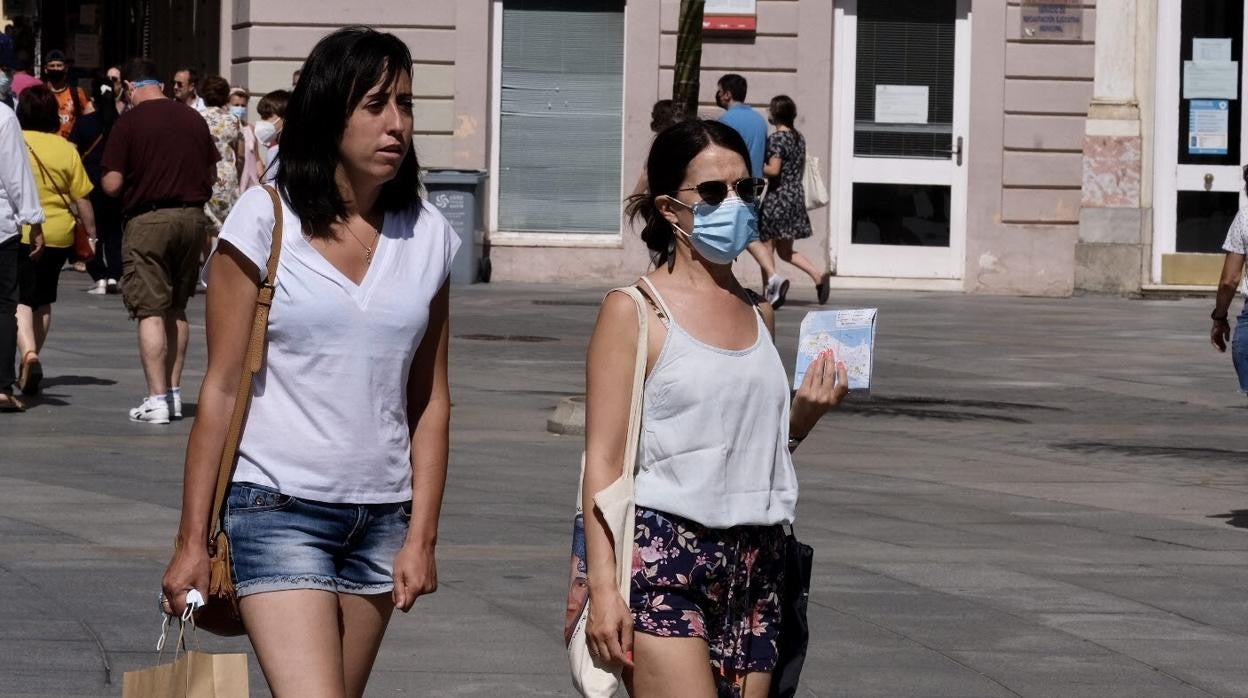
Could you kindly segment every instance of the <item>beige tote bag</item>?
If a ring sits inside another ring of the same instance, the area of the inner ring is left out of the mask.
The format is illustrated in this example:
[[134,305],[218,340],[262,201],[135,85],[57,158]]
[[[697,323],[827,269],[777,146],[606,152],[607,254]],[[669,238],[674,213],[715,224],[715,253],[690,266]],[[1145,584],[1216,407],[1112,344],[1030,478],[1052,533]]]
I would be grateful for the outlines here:
[[[613,540],[617,565],[617,586],[626,602],[629,598],[633,541],[634,501],[634,480],[641,429],[641,414],[648,349],[648,314],[645,300],[635,287],[625,287],[614,290],[628,294],[637,305],[639,328],[626,444],[621,477],[594,496],[594,503],[606,522]],[[580,494],[582,488],[578,483],[577,512],[574,521],[574,534],[572,558],[572,577],[569,593],[568,615],[565,631],[573,684],[577,691],[587,698],[613,698],[619,686],[621,667],[600,664],[589,652],[586,634],[589,606],[584,555],[583,511]],[[582,454],[581,479],[583,484],[585,459]]]

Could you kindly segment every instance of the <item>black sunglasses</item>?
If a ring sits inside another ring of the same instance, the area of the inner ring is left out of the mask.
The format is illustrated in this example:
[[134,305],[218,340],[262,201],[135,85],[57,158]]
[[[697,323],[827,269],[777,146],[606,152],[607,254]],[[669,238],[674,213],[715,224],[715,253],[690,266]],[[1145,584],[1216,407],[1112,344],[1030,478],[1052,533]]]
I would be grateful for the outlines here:
[[[727,198],[730,187],[728,183],[718,180],[713,180],[700,183],[694,187],[680,189],[676,192],[691,191],[696,191],[704,202],[712,206],[717,206]],[[737,181],[731,185],[731,189],[735,191],[742,202],[749,204],[757,203],[765,187],[765,181],[760,178],[748,177]]]

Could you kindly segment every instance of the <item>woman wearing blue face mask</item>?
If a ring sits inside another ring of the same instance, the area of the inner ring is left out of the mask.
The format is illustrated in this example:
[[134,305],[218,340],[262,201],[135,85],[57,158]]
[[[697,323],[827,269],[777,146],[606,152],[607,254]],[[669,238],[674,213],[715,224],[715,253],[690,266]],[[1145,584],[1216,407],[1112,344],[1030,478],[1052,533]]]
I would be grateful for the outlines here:
[[262,168],[257,163],[261,162],[260,148],[252,125],[248,123],[248,107],[250,96],[246,89],[239,87],[231,88],[229,99],[229,112],[238,119],[241,126],[242,140],[242,157],[240,161],[241,165],[239,173],[239,194],[260,183],[260,173]]
[[[612,293],[604,301],[588,353],[586,459],[582,497],[585,519],[590,601],[587,634],[590,650],[600,661],[624,665],[624,680],[632,696],[766,697],[777,658],[784,537],[781,525],[793,521],[798,486],[790,454],[826,411],[839,403],[847,391],[845,369],[830,354],[820,357],[791,401],[786,370],[772,341],[774,315],[770,306],[739,285],[730,265],[758,235],[756,205],[763,182],[750,177],[748,148],[736,130],[714,121],[688,120],[670,127],[655,137],[646,166],[649,192],[630,198],[629,215],[644,222],[643,236],[656,268],[637,285],[649,302],[647,374],[642,397],[641,441],[636,465],[634,547],[631,559],[619,560],[593,497],[622,475],[636,346],[640,328],[635,303],[624,294]],[[631,565],[631,595],[623,599],[615,585],[617,565]]]

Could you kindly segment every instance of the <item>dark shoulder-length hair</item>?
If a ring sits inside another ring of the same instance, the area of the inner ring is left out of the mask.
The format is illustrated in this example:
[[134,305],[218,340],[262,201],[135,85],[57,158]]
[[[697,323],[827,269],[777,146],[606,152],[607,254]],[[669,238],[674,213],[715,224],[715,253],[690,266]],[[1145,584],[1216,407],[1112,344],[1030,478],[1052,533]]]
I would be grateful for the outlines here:
[[700,153],[713,144],[740,154],[748,171],[751,166],[749,151],[742,137],[736,130],[717,121],[693,119],[678,122],[662,131],[654,138],[646,163],[648,191],[628,198],[626,211],[630,221],[642,220],[644,226],[641,235],[649,250],[652,261],[657,268],[668,262],[674,250],[674,229],[658,210],[655,197],[662,195],[674,196],[684,180],[689,163]]
[[61,124],[59,113],[59,103],[54,93],[44,85],[35,85],[24,90],[21,97],[18,101],[16,111],[20,127],[25,130],[49,133],[55,133],[59,131]]
[[[356,25],[338,30],[320,40],[312,50],[303,66],[300,80],[290,96],[280,140],[280,155],[276,179],[291,207],[303,222],[305,235],[329,236],[329,225],[346,219],[348,214],[334,176],[339,162],[339,147],[348,119],[365,96],[380,82],[386,90],[392,88],[402,74],[412,75],[412,60],[408,47],[396,36]],[[413,147],[402,161],[395,177],[382,186],[378,202],[383,211],[390,212],[405,210],[419,203],[419,164]]]

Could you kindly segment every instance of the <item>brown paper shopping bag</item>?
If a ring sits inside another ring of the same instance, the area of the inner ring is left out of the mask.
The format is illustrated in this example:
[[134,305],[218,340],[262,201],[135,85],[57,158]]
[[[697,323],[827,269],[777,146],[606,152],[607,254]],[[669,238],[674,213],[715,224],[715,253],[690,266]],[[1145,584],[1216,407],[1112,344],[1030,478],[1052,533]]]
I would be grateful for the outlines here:
[[247,654],[214,654],[192,651],[179,654],[173,663],[161,664],[150,668],[125,673],[123,683],[123,698],[249,698]]

